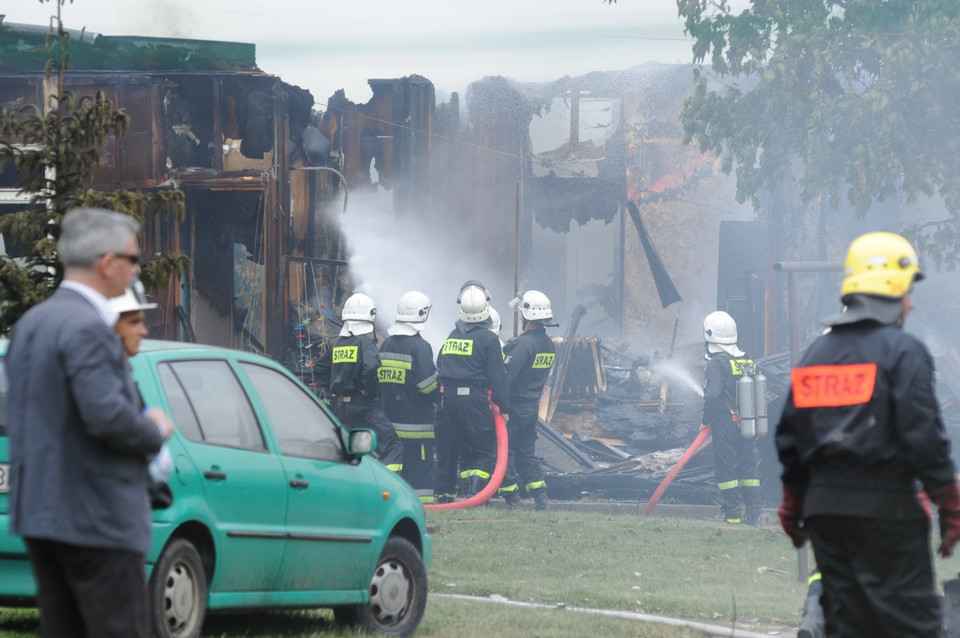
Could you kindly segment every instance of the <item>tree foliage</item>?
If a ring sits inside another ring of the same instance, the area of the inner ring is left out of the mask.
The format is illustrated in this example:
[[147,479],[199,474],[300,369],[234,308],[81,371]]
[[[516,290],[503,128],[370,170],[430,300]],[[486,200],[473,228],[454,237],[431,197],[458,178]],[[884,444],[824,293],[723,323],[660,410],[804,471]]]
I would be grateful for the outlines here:
[[[171,214],[182,220],[185,213],[183,192],[167,191],[145,194],[124,190],[107,193],[91,190],[92,172],[100,161],[104,143],[112,137],[120,138],[127,133],[130,117],[121,109],[116,109],[104,93],[78,97],[72,91],[63,91],[63,77],[68,65],[69,36],[59,20],[61,0],[54,0],[57,4],[57,18],[47,45],[51,56],[45,71],[47,78],[56,78],[56,90],[44,105],[29,105],[14,111],[0,108],[0,166],[12,161],[19,175],[17,188],[31,199],[22,210],[0,217],[0,230],[9,246],[22,255],[16,259],[7,254],[0,255],[0,334],[8,332],[13,323],[30,307],[50,296],[63,278],[62,268],[57,258],[56,248],[62,216],[75,206],[96,206],[130,214],[143,222],[147,215]],[[178,253],[157,257],[144,265],[141,277],[149,289],[165,288],[172,272],[178,272],[186,266],[186,258]]]
[[[960,255],[956,239],[960,226],[960,119],[956,106],[960,91],[960,2],[943,0],[751,0],[749,9],[735,14],[726,0],[677,0],[687,33],[694,38],[693,53],[696,64],[709,60],[711,68],[697,67],[695,94],[686,101],[682,115],[685,139],[719,155],[726,172],[736,171],[738,200],[758,203],[757,193],[785,180],[794,180],[804,200],[825,195],[836,208],[844,196],[861,216],[875,202],[896,196],[912,204],[922,195],[941,197],[950,218],[915,227],[919,247],[928,249],[937,263],[955,263]],[[720,91],[707,87],[711,75],[723,85]]]

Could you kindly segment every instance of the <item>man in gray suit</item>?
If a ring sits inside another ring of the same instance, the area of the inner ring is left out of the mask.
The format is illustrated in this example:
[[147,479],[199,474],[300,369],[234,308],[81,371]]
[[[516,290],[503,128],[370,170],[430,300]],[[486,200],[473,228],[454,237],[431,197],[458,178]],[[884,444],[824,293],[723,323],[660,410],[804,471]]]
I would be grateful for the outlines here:
[[10,382],[8,411],[11,466],[11,530],[25,538],[37,586],[41,636],[47,637],[146,638],[149,634],[144,556],[150,545],[151,531],[147,463],[173,431],[173,424],[159,407],[139,412],[137,392],[113,324],[117,314],[111,311],[106,299],[121,295],[139,270],[138,223],[130,216],[99,209],[78,208],[63,216],[58,249],[65,280],[51,298],[29,310],[13,327],[7,357]]

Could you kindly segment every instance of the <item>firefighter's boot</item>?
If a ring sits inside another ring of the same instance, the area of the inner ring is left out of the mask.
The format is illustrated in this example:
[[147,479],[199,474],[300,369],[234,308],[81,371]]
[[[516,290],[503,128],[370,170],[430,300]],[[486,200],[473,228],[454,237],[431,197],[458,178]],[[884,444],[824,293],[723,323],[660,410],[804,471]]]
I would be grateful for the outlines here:
[[744,515],[743,522],[748,525],[755,526],[760,526],[761,504],[759,481],[747,480],[740,483],[745,484],[740,487],[744,503]]
[[725,503],[722,507],[722,518],[724,522],[731,524],[741,524],[743,521],[742,506],[738,504],[739,505],[732,506]]
[[824,638],[825,634],[825,623],[823,611],[820,601],[820,597],[822,590],[822,582],[818,579],[811,582],[808,591],[804,606],[802,619],[797,634],[797,638]]
[[539,488],[541,489],[534,490],[531,495],[533,497],[536,511],[543,511],[548,509],[548,501],[546,488]]
[[477,476],[470,476],[467,482],[467,491],[466,491],[468,498],[472,497],[481,492],[488,482],[487,479]]
[[508,509],[517,509],[521,503],[521,498],[520,489],[515,480],[508,484],[506,483],[502,484],[498,491],[498,495],[503,498]]
[[521,498],[520,494],[516,491],[511,491],[502,494],[505,501],[508,509],[516,509],[520,507],[521,503]]

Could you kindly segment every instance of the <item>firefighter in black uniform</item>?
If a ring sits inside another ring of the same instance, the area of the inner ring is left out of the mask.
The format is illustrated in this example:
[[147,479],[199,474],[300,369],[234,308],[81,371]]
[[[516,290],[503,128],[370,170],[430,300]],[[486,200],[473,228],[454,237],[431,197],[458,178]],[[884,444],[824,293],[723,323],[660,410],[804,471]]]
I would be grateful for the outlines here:
[[376,404],[379,390],[378,371],[381,364],[375,340],[374,319],[377,311],[373,300],[365,294],[357,293],[345,300],[341,317],[343,325],[339,336],[322,355],[317,365],[318,382],[321,388],[325,388],[331,401],[334,413],[348,429],[369,428],[377,434],[377,446],[375,452],[379,460],[389,469],[396,472],[401,471],[403,466],[403,446],[390,422]]
[[399,301],[394,326],[388,329],[389,336],[382,343],[380,349],[381,366],[379,372],[381,409],[391,422],[404,447],[404,460],[401,475],[416,491],[423,504],[434,503],[435,462],[434,457],[435,420],[436,404],[439,400],[439,385],[432,347],[420,334],[427,320],[432,304],[426,295],[418,291],[411,291],[404,294]]
[[[442,388],[442,405],[445,414],[444,418],[457,445],[460,462],[460,477],[467,485],[466,496],[470,496],[482,490],[493,474],[497,458],[496,434],[493,417],[488,401],[488,389],[492,400],[499,408],[505,422],[509,421],[509,397],[502,354],[498,338],[490,329],[488,295],[480,285],[466,285],[460,296],[460,319],[444,343],[438,358],[438,367]],[[438,483],[438,489],[449,495],[450,487]]]
[[536,510],[548,509],[547,487],[539,461],[535,454],[540,397],[555,358],[555,346],[544,327],[555,327],[550,301],[542,292],[531,290],[521,296],[519,306],[523,322],[523,331],[504,346],[505,363],[511,400],[511,418],[508,425],[509,445],[509,459],[508,472],[499,491],[509,507],[516,507],[521,499],[520,484],[525,493],[533,498]]
[[741,433],[737,402],[737,382],[755,363],[737,346],[738,336],[736,322],[727,312],[717,311],[708,315],[703,322],[707,361],[704,376],[704,405],[701,429],[710,426],[715,458],[715,475],[720,495],[722,515],[725,522],[758,525],[761,506],[759,471],[760,458],[754,437],[746,438]]
[[[459,462],[459,450],[453,428],[446,416],[446,411],[441,400],[437,410],[435,434],[436,450],[436,481],[435,486],[436,502],[441,504],[454,502],[458,494]],[[484,291],[489,306],[490,294],[482,282],[475,280],[467,280],[461,285],[456,302],[459,306],[464,291],[471,287],[477,287]],[[494,316],[491,312],[490,321],[494,322]]]
[[779,512],[783,528],[798,549],[810,538],[822,580],[826,636],[896,638],[939,636],[942,622],[941,602],[935,586],[929,541],[929,521],[916,495],[918,482],[938,508],[941,540],[938,553],[948,557],[960,535],[960,501],[950,449],[935,397],[933,360],[922,342],[902,330],[903,322],[913,306],[912,285],[922,277],[913,246],[899,235],[876,231],[857,238],[849,247],[841,290],[844,312],[827,320],[828,331],[812,343],[791,375],[791,387],[776,433],[776,446],[783,469],[783,500]]

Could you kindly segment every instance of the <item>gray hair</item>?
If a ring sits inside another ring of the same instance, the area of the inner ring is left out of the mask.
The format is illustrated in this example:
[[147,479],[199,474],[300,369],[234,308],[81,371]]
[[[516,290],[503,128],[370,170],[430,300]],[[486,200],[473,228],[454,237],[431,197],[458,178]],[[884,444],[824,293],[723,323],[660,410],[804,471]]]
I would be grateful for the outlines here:
[[125,214],[97,208],[75,208],[65,214],[61,222],[61,232],[58,244],[59,258],[65,269],[76,268],[84,269],[92,267],[102,255],[110,253],[121,253],[126,250],[130,237],[136,238],[140,230],[140,223],[134,218]]

